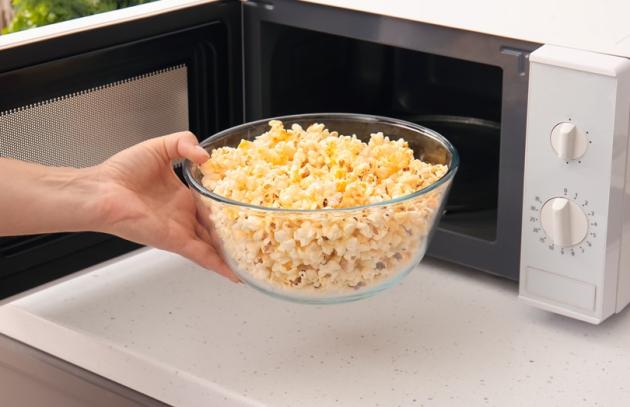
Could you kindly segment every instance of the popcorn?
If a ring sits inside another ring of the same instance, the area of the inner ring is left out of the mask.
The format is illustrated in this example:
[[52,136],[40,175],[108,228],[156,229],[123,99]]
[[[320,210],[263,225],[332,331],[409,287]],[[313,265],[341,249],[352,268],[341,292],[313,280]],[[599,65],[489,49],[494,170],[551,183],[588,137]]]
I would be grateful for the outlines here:
[[[382,133],[373,133],[366,144],[355,136],[340,135],[316,123],[304,129],[296,123],[286,130],[281,121],[271,120],[270,130],[251,141],[243,139],[236,148],[224,147],[213,150],[210,159],[200,166],[203,186],[215,193],[236,201],[271,208],[280,208],[297,211],[277,212],[238,207],[209,200],[202,201],[210,209],[209,216],[220,239],[225,257],[231,265],[266,283],[291,290],[315,290],[319,292],[354,290],[375,284],[415,265],[425,248],[425,242],[447,185],[412,199],[380,206],[365,206],[407,195],[434,183],[448,171],[446,165],[433,165],[414,158],[413,151],[403,139],[391,140]],[[352,210],[309,212],[302,211],[358,207]]]

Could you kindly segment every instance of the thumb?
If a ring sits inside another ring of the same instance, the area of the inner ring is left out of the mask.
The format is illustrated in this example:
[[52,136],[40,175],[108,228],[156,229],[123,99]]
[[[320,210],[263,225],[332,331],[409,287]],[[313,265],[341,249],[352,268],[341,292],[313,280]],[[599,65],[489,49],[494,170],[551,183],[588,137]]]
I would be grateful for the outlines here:
[[184,131],[167,135],[154,139],[156,143],[162,143],[167,161],[171,161],[183,158],[188,159],[198,164],[205,162],[209,157],[209,153],[202,147],[198,143],[198,141],[194,134],[188,131]]

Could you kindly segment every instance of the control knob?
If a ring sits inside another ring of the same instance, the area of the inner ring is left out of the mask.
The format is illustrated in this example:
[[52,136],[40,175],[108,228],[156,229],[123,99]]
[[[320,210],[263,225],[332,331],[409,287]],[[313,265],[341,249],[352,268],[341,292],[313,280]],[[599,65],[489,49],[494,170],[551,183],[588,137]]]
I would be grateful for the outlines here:
[[540,216],[541,222],[546,234],[550,237],[555,245],[562,247],[567,247],[577,245],[587,236],[588,222],[586,215],[579,206],[569,199],[561,197],[556,197],[549,200],[543,205]]
[[551,136],[551,144],[554,151],[559,158],[565,161],[575,160],[583,156],[586,151],[588,145],[588,141],[585,134],[577,127],[573,123],[563,122],[558,124],[552,129]]

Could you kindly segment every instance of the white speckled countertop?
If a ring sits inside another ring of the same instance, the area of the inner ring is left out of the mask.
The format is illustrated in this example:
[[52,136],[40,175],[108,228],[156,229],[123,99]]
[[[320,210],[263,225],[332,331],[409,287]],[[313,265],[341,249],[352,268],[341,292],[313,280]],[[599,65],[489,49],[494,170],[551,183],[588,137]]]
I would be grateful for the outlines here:
[[630,314],[625,311],[597,327],[537,310],[518,302],[516,284],[428,258],[402,284],[372,299],[338,306],[309,306],[287,303],[272,299],[241,285],[234,285],[176,256],[152,249],[140,251],[0,307],[0,332],[27,343],[170,404],[185,406],[395,406],[625,406],[630,402]]

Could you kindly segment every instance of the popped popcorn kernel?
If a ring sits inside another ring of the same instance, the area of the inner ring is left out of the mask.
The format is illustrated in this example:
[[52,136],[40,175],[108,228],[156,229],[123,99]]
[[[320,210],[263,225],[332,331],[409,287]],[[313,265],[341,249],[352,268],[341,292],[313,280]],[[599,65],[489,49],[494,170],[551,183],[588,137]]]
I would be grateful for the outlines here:
[[358,207],[344,212],[269,212],[227,205],[209,200],[203,202],[210,208],[209,216],[222,243],[222,250],[234,266],[269,284],[294,290],[315,290],[320,292],[367,287],[394,275],[417,261],[419,253],[424,253],[427,237],[446,187],[436,189],[413,199],[381,206],[364,206],[397,198],[429,186],[445,175],[448,169],[445,165],[427,163],[415,158],[412,150],[404,139],[392,140],[381,132],[371,134],[367,144],[354,135],[341,135],[317,122],[305,128],[295,123],[288,130],[280,120],[270,120],[270,130],[252,140],[242,140],[236,148],[222,147],[212,151],[209,160],[200,166],[203,187],[229,199],[262,207],[298,210],[313,210]]

